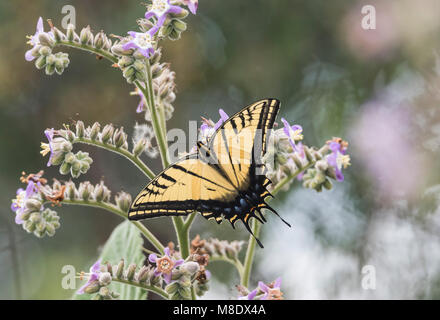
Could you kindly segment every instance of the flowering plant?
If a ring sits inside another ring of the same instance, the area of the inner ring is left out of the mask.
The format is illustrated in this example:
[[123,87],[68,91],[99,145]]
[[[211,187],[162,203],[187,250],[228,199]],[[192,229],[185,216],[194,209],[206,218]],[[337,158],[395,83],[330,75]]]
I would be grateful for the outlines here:
[[[189,13],[196,14],[198,7],[198,0],[152,0],[143,18],[138,20],[140,31],[128,31],[126,36],[108,36],[102,31],[94,35],[89,25],[77,33],[74,25],[69,25],[65,32],[58,29],[48,20],[50,31],[45,32],[42,18],[38,19],[36,33],[30,37],[29,44],[33,47],[25,53],[25,60],[34,62],[37,69],[44,69],[47,75],[62,74],[69,64],[69,54],[53,51],[59,47],[69,47],[89,52],[110,61],[114,67],[119,69],[126,80],[136,88],[133,94],[138,95],[140,100],[135,112],[144,114],[145,122],[134,126],[134,135],[131,141],[122,127],[116,127],[111,124],[103,125],[97,122],[87,127],[82,121],[57,129],[51,128],[44,131],[47,141],[41,144],[43,156],[48,156],[47,166],[58,166],[60,175],[70,175],[73,180],[87,173],[93,161],[87,152],[80,151],[74,152],[74,145],[86,144],[113,152],[129,160],[150,180],[156,176],[142,157],[154,158],[160,156],[163,167],[170,165],[170,157],[168,152],[166,123],[172,116],[176,97],[175,86],[175,74],[168,63],[163,63],[160,43],[166,39],[178,40],[186,29],[185,19]],[[211,274],[207,268],[209,264],[218,261],[228,262],[236,268],[241,278],[237,297],[249,299],[282,299],[281,277],[269,284],[259,281],[257,289],[248,291],[256,244],[261,225],[253,221],[251,225],[253,234],[247,243],[214,239],[202,239],[197,235],[190,242],[190,230],[197,213],[192,213],[186,217],[172,217],[178,243],[176,249],[171,241],[166,247],[142,222],[127,220],[116,228],[104,248],[99,259],[90,269],[90,273],[80,272],[77,277],[87,282],[78,290],[78,294],[91,295],[94,299],[145,298],[147,292],[152,292],[166,299],[194,299],[208,291]],[[21,180],[27,187],[18,189],[11,207],[15,215],[15,221],[28,232],[40,237],[53,236],[60,225],[58,213],[46,206],[79,205],[101,208],[125,219],[133,197],[122,190],[112,198],[110,189],[101,181],[94,184],[88,181],[77,184],[72,180],[62,182],[56,179],[51,185],[43,176],[44,171],[33,174],[23,174]],[[348,166],[350,159],[347,153],[347,143],[339,138],[333,138],[318,149],[303,144],[303,127],[292,124],[282,118],[283,127],[273,131],[263,161],[267,170],[266,174],[273,182],[269,191],[274,195],[281,190],[286,190],[296,178],[303,181],[303,186],[318,191],[332,188],[332,180],[343,181],[342,169]],[[220,108],[220,119],[216,121],[204,119],[199,131],[199,140],[206,141],[229,116]],[[156,248],[154,252],[143,247],[140,234]],[[131,286],[137,291],[119,290],[121,286]],[[130,247],[123,245],[128,237],[130,241]],[[242,249],[246,251],[244,261],[240,254]],[[143,255],[148,252],[148,259]]]

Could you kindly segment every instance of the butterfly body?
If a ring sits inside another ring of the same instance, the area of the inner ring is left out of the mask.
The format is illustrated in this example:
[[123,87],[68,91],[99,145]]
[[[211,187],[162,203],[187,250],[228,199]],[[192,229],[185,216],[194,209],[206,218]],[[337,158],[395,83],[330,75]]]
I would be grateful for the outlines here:
[[[223,219],[228,220],[233,227],[238,220],[242,221],[248,231],[252,234],[249,224],[250,219],[254,218],[263,223],[267,221],[260,210],[267,209],[277,214],[265,201],[266,196],[271,196],[266,187],[272,182],[261,172],[262,167],[261,158],[265,153],[268,132],[272,127],[279,109],[279,101],[275,99],[265,99],[248,106],[225,121],[206,144],[197,142],[197,152],[188,155],[168,167],[148,184],[135,199],[129,211],[129,219],[134,220],[164,216],[174,216],[187,215],[195,211],[199,212],[205,219],[215,219],[216,223],[221,223]],[[258,243],[262,247],[261,242],[257,239]]]

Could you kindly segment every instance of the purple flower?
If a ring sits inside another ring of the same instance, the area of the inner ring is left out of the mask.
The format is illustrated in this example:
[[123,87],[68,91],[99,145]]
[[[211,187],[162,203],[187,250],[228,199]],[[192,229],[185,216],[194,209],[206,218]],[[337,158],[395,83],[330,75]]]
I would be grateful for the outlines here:
[[90,269],[90,272],[89,277],[87,281],[77,292],[77,294],[81,294],[85,293],[85,289],[92,283],[95,281],[97,281],[101,272],[100,270],[101,268],[101,259],[94,263]]
[[343,181],[344,179],[341,169],[346,167],[350,165],[350,159],[349,155],[346,155],[346,147],[344,147],[342,143],[333,140],[328,142],[329,147],[331,151],[331,154],[327,156],[327,163],[334,168],[336,176],[336,181]]
[[[33,54],[33,52],[34,48],[38,45],[40,45],[39,39],[39,35],[43,33],[45,33],[44,30],[42,17],[41,16],[38,20],[35,34],[32,36],[28,36],[29,39],[28,44],[32,45],[34,47],[25,52],[25,58],[27,61],[31,61],[35,59],[36,58]],[[52,31],[47,33],[50,37],[53,37]]]
[[156,268],[153,274],[157,277],[161,275],[162,275],[166,283],[168,284],[171,282],[172,274],[172,270],[178,266],[182,265],[184,261],[183,259],[176,260],[171,257],[170,254],[170,250],[167,246],[164,250],[165,251],[165,255],[163,257],[159,258],[154,254],[150,254],[149,257],[149,261],[156,264]]
[[195,15],[197,11],[198,5],[198,0],[183,0],[183,3],[188,7],[191,12],[191,13]]
[[295,153],[297,153],[302,159],[305,155],[303,146],[301,142],[297,143],[295,142],[303,139],[302,131],[303,131],[302,127],[299,125],[294,125],[290,126],[290,124],[283,118],[281,118],[282,123],[283,121],[284,127],[284,132],[288,138],[291,145]]
[[239,297],[239,300],[254,300],[258,292],[258,289],[255,289],[252,291],[247,295]]
[[25,189],[19,188],[16,193],[16,198],[12,200],[11,209],[12,211],[16,213],[15,222],[17,224],[24,224],[24,219],[23,221],[22,217],[24,213],[25,206],[25,202],[27,199],[27,193]]
[[17,224],[24,224],[23,216],[25,213],[26,205],[26,201],[31,198],[38,194],[38,190],[37,186],[41,186],[40,182],[36,183],[30,179],[26,188],[26,189],[19,188],[16,193],[16,198],[12,200],[11,210],[16,213],[15,222]]
[[125,50],[133,49],[137,49],[141,54],[147,58],[150,58],[154,53],[154,43],[153,36],[153,27],[150,31],[143,33],[131,31],[127,33],[133,38],[129,42],[125,43],[122,48]]
[[48,168],[51,164],[51,161],[54,154],[53,141],[54,134],[54,130],[53,128],[51,129],[46,129],[44,132],[46,137],[48,141],[48,143],[41,143],[42,152],[41,150],[40,153],[44,156],[48,153],[50,153],[49,159],[47,164]]
[[[206,143],[209,139],[222,124],[229,119],[229,116],[221,109],[219,109],[220,118],[218,122],[214,123],[212,120],[208,120],[202,117],[203,121],[202,125],[200,127],[199,141]],[[192,151],[193,151],[197,150],[195,146]]]
[[136,87],[134,91],[130,92],[130,95],[135,95],[139,96],[140,99],[138,104],[137,106],[136,113],[140,113],[144,111],[146,107],[145,102],[145,97],[141,90],[140,90]]
[[219,113],[221,118],[219,120],[215,125],[214,128],[214,130],[216,130],[225,122],[229,119],[229,116],[225,113],[223,109],[219,109]]
[[260,281],[258,284],[258,289],[265,294],[259,299],[261,300],[281,300],[282,298],[282,293],[280,290],[281,282],[281,278],[279,277],[271,284],[269,286]]
[[154,16],[157,20],[156,25],[151,29],[152,33],[150,34],[155,34],[164,23],[166,19],[168,14],[180,14],[183,10],[181,7],[170,4],[170,0],[152,0],[152,5],[150,8],[150,10],[145,13],[145,18],[148,19],[152,18]]

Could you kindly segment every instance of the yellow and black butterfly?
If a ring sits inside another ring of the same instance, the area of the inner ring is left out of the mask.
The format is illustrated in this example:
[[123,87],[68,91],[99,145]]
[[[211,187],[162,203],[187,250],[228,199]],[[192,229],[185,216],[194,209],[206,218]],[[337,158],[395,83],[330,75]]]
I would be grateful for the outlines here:
[[[241,220],[249,232],[253,235],[248,221],[253,217],[262,223],[267,222],[260,210],[264,208],[280,215],[265,202],[265,198],[272,195],[266,189],[271,182],[264,174],[257,174],[264,165],[255,159],[260,158],[265,154],[268,134],[273,125],[279,109],[279,101],[275,99],[264,99],[245,108],[231,117],[220,126],[207,143],[197,142],[197,152],[188,155],[171,165],[153,179],[134,200],[128,214],[130,220],[136,220],[164,216],[184,216],[198,210],[205,219],[214,219],[220,224],[224,218],[229,221],[233,227],[236,221]],[[256,239],[259,245],[263,247],[260,241]]]

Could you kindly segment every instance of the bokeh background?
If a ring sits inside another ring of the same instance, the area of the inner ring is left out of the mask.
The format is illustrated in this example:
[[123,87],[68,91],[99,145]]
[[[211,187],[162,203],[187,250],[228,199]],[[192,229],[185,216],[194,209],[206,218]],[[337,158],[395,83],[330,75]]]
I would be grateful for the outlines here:
[[[333,191],[319,193],[303,188],[298,182],[273,202],[273,206],[294,225],[291,230],[273,216],[263,229],[264,250],[258,250],[252,281],[270,281],[282,275],[284,296],[290,299],[389,298],[429,299],[440,298],[440,190],[439,177],[440,119],[440,2],[436,0],[362,1],[333,1],[252,0],[230,1],[200,0],[198,15],[187,18],[188,30],[179,42],[164,42],[164,61],[169,61],[177,74],[178,93],[174,116],[167,127],[188,129],[188,120],[199,120],[201,115],[216,119],[219,107],[230,113],[262,97],[276,97],[282,101],[281,115],[303,126],[306,144],[319,146],[334,135],[349,140],[352,165],[345,173],[346,182],[335,184]],[[61,216],[61,227],[53,238],[37,239],[14,224],[14,215],[10,208],[22,171],[35,172],[47,165],[39,153],[44,130],[80,119],[89,125],[95,121],[123,126],[130,134],[136,121],[142,122],[142,116],[135,113],[138,98],[128,95],[132,88],[109,63],[84,53],[69,50],[71,64],[62,76],[47,76],[24,59],[26,35],[33,34],[38,17],[50,18],[60,26],[62,7],[67,4],[75,5],[78,28],[90,24],[93,30],[121,34],[136,28],[135,20],[143,15],[144,9],[137,0],[125,1],[33,1],[0,1],[0,299],[62,299],[71,297],[72,291],[61,289],[61,266],[69,264],[81,270],[95,261],[100,249],[120,219],[106,212],[94,209],[64,206],[57,210]],[[102,177],[114,192],[123,189],[135,195],[147,181],[132,165],[106,151],[84,148],[95,160],[85,179],[97,183]],[[237,273],[228,264],[212,263],[209,267],[214,276],[207,298],[236,298]],[[191,235],[247,240],[248,233],[242,228],[235,232],[226,224],[219,226],[198,217]],[[170,219],[162,218],[147,223],[163,242],[174,239]],[[363,30],[361,7],[367,4],[376,6],[377,30]],[[375,290],[362,290],[362,268],[366,265],[375,266],[377,279]],[[46,175],[63,179],[54,168],[47,168]],[[146,160],[156,171],[160,169],[160,160]]]

